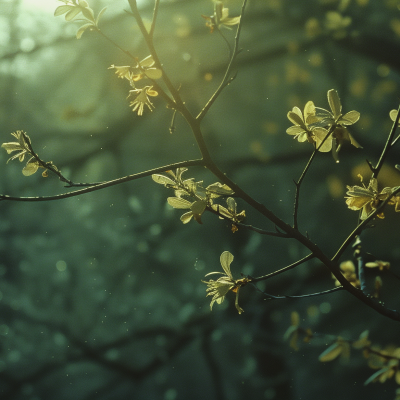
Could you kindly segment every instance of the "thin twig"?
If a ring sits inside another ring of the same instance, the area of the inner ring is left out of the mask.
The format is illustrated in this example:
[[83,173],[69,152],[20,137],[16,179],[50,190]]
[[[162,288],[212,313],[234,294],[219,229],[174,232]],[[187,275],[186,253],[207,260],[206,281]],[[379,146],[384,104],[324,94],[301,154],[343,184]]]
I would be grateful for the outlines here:
[[297,182],[296,181],[294,182],[296,187],[295,199],[294,203],[293,224],[293,228],[297,230],[298,228],[298,214],[299,200],[301,184],[307,173],[317,153],[321,147],[327,139],[333,132],[336,127],[335,125],[332,125],[324,138],[318,147],[315,147],[315,148],[301,175]]
[[97,32],[107,40],[110,42],[117,48],[129,57],[136,61],[136,58],[128,51],[124,49],[115,42],[115,41],[105,34],[98,28],[94,27]]
[[293,228],[297,230],[298,228],[298,210],[299,204],[300,188],[303,180],[311,164],[317,153],[317,149],[314,149],[314,150],[299,179],[300,180],[294,182],[296,187],[294,206],[293,221]]
[[331,293],[338,291],[344,290],[343,286],[340,286],[336,287],[323,291],[309,294],[301,295],[282,295],[276,296],[265,292],[260,289],[255,285],[253,285],[258,291],[262,293],[270,299],[288,299],[292,298],[295,299],[311,297],[323,295]]
[[176,114],[177,110],[175,110],[177,109],[173,110],[173,114],[171,120],[171,122],[169,128],[169,133],[172,134],[173,134],[176,128],[175,126],[175,122]]
[[287,271],[296,267],[310,260],[315,257],[312,253],[288,266],[282,268],[278,270],[263,276],[256,278],[254,278],[250,277],[252,283],[258,282],[264,280],[272,278],[272,277]]
[[219,33],[227,45],[229,50],[229,59],[231,58],[233,53],[232,52],[232,48],[229,42],[225,36],[222,32],[221,29],[217,28],[218,33]]
[[231,77],[230,76],[233,64],[238,54],[240,53],[239,44],[240,35],[244,13],[247,2],[247,0],[244,0],[242,5],[241,12],[240,17],[241,15],[240,21],[237,28],[234,45],[234,48],[228,65],[223,78],[219,86],[206,104],[196,118],[199,122],[203,119],[210,108],[225,87],[231,83],[235,76]]
[[62,175],[61,171],[60,171],[50,162],[44,162],[38,155],[34,150],[32,146],[31,141],[25,133],[24,131],[21,131],[23,136],[24,136],[24,140],[28,147],[30,153],[35,159],[42,168],[47,169],[51,171],[59,177],[60,181],[67,183],[70,185],[74,185],[74,183],[70,180]]
[[153,17],[151,27],[149,33],[149,35],[152,39],[154,35],[154,33],[156,22],[159,6],[160,0],[155,0],[155,4],[153,12]]
[[177,105],[186,109],[178,91],[174,86],[165,72],[159,58],[154,46],[153,42],[153,38],[147,30],[144,24],[141,16],[138,9],[136,0],[128,0],[133,15],[137,23],[143,37],[149,49],[155,63],[155,67],[162,71],[162,78],[173,98]]
[[180,162],[156,168],[150,170],[116,179],[91,186],[87,188],[65,193],[52,196],[24,197],[16,197],[5,195],[0,194],[0,200],[21,201],[32,202],[47,201],[58,200],[66,198],[78,196],[87,193],[92,192],[134,180],[149,176],[158,173],[177,168],[191,166],[204,166],[203,160],[191,160],[189,161]]
[[289,237],[286,233],[277,231],[269,231],[259,228],[253,226],[248,224],[245,224],[239,221],[236,221],[226,216],[219,212],[219,208],[215,209],[211,207],[207,207],[206,209],[210,212],[216,215],[221,219],[228,221],[234,225],[265,235],[270,236],[285,238],[289,238]]
[[394,136],[399,123],[400,117],[400,106],[399,106],[396,117],[382,152],[380,158],[377,163],[373,170],[372,178],[377,178],[381,168],[387,156],[389,151],[391,148],[396,142],[398,138],[397,138],[392,142]]

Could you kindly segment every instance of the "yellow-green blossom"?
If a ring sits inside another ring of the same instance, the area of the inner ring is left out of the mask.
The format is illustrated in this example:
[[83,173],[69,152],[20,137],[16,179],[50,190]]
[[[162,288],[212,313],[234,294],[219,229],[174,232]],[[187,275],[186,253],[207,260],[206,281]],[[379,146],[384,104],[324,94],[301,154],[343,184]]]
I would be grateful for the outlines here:
[[59,0],[66,4],[57,7],[55,11],[54,16],[59,16],[65,14],[65,20],[70,21],[72,20],[81,13],[84,19],[88,22],[80,27],[76,35],[77,38],[80,39],[83,33],[89,28],[94,28],[99,30],[98,26],[100,18],[106,10],[106,6],[101,10],[96,18],[94,17],[94,13],[85,0]]
[[330,31],[335,39],[340,39],[344,38],[347,34],[345,29],[350,25],[352,21],[351,17],[347,16],[343,16],[339,12],[335,11],[328,11],[326,14],[325,24],[326,30]]
[[400,348],[392,346],[382,350],[378,348],[374,347],[371,348],[372,351],[368,353],[368,363],[369,367],[378,370],[365,381],[364,386],[372,382],[377,382],[384,383],[388,379],[394,377],[397,384],[400,384],[400,371],[399,367],[400,357]]
[[225,251],[221,254],[220,259],[221,265],[225,273],[219,272],[212,272],[206,275],[207,276],[214,274],[222,274],[222,276],[216,280],[202,281],[202,282],[207,284],[207,296],[212,296],[210,307],[211,311],[214,303],[221,304],[224,300],[226,295],[230,290],[236,293],[235,306],[240,315],[244,310],[239,306],[238,302],[239,288],[245,285],[249,282],[249,278],[244,278],[237,280],[234,279],[231,273],[230,269],[230,265],[235,257],[228,251]]
[[395,210],[396,212],[400,212],[400,194],[396,194],[398,195],[392,197],[389,201],[388,204],[393,205],[395,206]]
[[124,78],[130,81],[133,73],[132,71],[132,67],[130,66],[116,66],[113,64],[107,69],[115,69],[115,73],[118,77],[119,78],[124,79]]
[[13,142],[3,143],[1,147],[3,147],[7,152],[9,154],[17,150],[17,153],[10,157],[7,161],[7,163],[12,160],[18,158],[21,163],[24,159],[26,154],[27,155],[31,156],[22,171],[25,176],[29,176],[33,174],[40,168],[44,168],[45,170],[42,175],[47,177],[47,170],[32,153],[30,137],[23,131],[18,130],[18,131],[11,133],[19,142]]
[[185,199],[178,197],[168,197],[167,202],[173,207],[179,209],[190,209],[190,211],[184,214],[180,217],[181,221],[185,224],[189,222],[192,218],[202,225],[201,216],[205,211],[208,204],[207,200],[202,200],[202,199],[191,202]]
[[[368,187],[362,186],[347,186],[348,191],[345,193],[349,196],[345,198],[349,209],[354,210],[362,210],[361,216],[361,220],[366,219],[370,213],[374,211],[379,205],[383,201],[392,193],[392,189],[388,187],[384,188],[380,193],[378,190],[378,183],[375,178],[371,178]],[[383,212],[376,215],[380,218],[384,218]]]
[[[390,111],[389,115],[391,120],[394,122],[396,121],[398,110],[394,109]],[[400,125],[400,120],[399,123]]]
[[7,152],[9,154],[15,151],[19,152],[10,157],[7,161],[7,163],[12,160],[19,158],[19,161],[22,162],[27,154],[31,155],[30,146],[30,139],[28,135],[23,131],[18,130],[15,132],[11,133],[19,142],[13,142],[3,143],[1,147],[3,147]]
[[153,57],[150,55],[141,61],[137,61],[136,66],[118,66],[112,65],[107,69],[115,69],[116,75],[120,78],[124,78],[130,81],[132,84],[144,78],[154,79],[160,79],[162,76],[162,71],[154,66],[155,63]]
[[215,1],[214,8],[214,13],[211,17],[202,15],[203,18],[207,20],[206,24],[210,29],[211,32],[213,32],[215,28],[217,31],[222,26],[229,28],[229,26],[233,26],[239,24],[241,16],[235,17],[229,17],[229,10],[222,5],[224,4],[220,1]]
[[319,357],[319,361],[324,362],[332,361],[332,360],[336,359],[339,355],[343,358],[348,359],[350,355],[350,349],[351,349],[349,341],[345,340],[339,336],[336,341],[335,343],[334,343],[323,352]]
[[326,134],[318,131],[314,132],[317,149],[324,140],[324,151],[328,151],[332,149],[334,159],[338,162],[338,158],[337,154],[342,146],[343,142],[348,141],[354,146],[358,148],[362,148],[349,132],[346,127],[358,121],[360,117],[360,113],[354,110],[350,111],[343,115],[342,112],[342,106],[337,91],[333,89],[328,91],[327,96],[331,111],[322,108],[316,107],[316,116],[319,120],[318,125],[323,127],[328,130],[331,129],[332,133],[325,139]]
[[386,261],[378,260],[373,261],[375,262],[369,262],[365,263],[365,267],[372,268],[378,268],[380,271],[387,270],[390,268],[390,262]]
[[[168,188],[174,189],[175,197],[169,197],[167,200],[172,207],[179,209],[188,209],[191,210],[181,216],[181,221],[185,224],[189,222],[192,218],[201,224],[201,217],[205,210],[212,208],[214,209],[213,203],[213,199],[217,198],[221,196],[233,195],[235,193],[227,185],[217,182],[210,185],[205,188],[203,186],[203,181],[196,182],[193,178],[183,180],[182,175],[188,168],[177,168],[176,172],[170,171],[165,171],[169,176],[157,174],[152,174],[152,179],[157,183],[162,184]],[[194,199],[190,201],[185,198],[191,198]]]
[[[340,269],[342,274],[354,287],[359,288],[360,286],[360,282],[357,276],[355,266],[353,262],[349,260],[350,261],[345,261],[340,264]],[[341,284],[332,273],[332,278],[335,279],[335,286],[341,286]]]
[[[304,115],[298,107],[294,107],[291,111],[288,112],[287,117],[294,125],[286,130],[287,134],[292,135],[300,142],[304,142],[307,141],[311,143],[315,143],[316,141],[315,137],[324,137],[329,133],[325,128],[312,125],[318,123],[319,120],[316,116],[316,109],[312,101],[308,101],[304,108]],[[319,151],[323,152],[326,151],[330,151],[331,147],[330,148],[326,141],[319,147]]]
[[145,86],[144,88],[138,89],[138,88],[130,90],[127,99],[131,100],[130,105],[134,113],[136,110],[139,116],[143,115],[144,108],[145,104],[151,112],[154,108],[154,104],[150,101],[148,96],[157,96],[158,92],[152,89],[152,86]]
[[170,176],[168,176],[157,174],[153,174],[152,178],[155,182],[163,185],[168,188],[174,189],[175,195],[176,197],[180,198],[184,196],[189,196],[201,199],[206,199],[206,189],[202,185],[202,181],[195,182],[194,178],[184,179],[182,177],[183,173],[188,170],[185,166],[181,168],[177,168],[175,172],[170,170],[165,172]]
[[227,208],[224,207],[218,204],[213,204],[212,207],[219,215],[220,213],[220,218],[226,218],[232,221],[232,233],[236,232],[238,229],[237,224],[243,221],[245,217],[245,210],[242,210],[239,214],[237,211],[237,204],[234,198],[230,197],[226,199]]

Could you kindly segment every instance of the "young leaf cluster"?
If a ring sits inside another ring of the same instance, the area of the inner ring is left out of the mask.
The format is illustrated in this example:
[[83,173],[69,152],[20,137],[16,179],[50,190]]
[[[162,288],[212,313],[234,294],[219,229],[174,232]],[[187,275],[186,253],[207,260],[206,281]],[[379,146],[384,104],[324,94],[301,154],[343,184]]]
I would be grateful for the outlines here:
[[240,287],[244,286],[250,281],[248,278],[244,278],[236,280],[234,279],[230,270],[230,265],[235,257],[228,251],[224,251],[220,257],[220,262],[225,274],[221,272],[211,272],[205,275],[206,277],[211,275],[218,274],[223,275],[215,281],[211,279],[208,281],[201,281],[207,284],[207,296],[213,296],[210,305],[211,311],[214,303],[220,304],[224,301],[226,294],[230,291],[236,293],[235,306],[239,314],[245,311],[239,306],[238,300],[239,296],[239,291]]
[[11,133],[17,140],[17,142],[13,142],[3,143],[1,147],[3,147],[7,152],[9,154],[15,151],[18,152],[11,157],[7,160],[7,164],[10,161],[18,158],[20,162],[24,161],[26,155],[30,157],[27,162],[25,166],[22,170],[23,175],[28,176],[33,175],[39,168],[43,168],[44,170],[42,174],[43,177],[47,177],[47,168],[51,168],[56,170],[55,165],[51,162],[46,163],[39,158],[34,152],[32,148],[31,141],[29,137],[25,132],[21,130],[17,130],[16,132]]
[[202,225],[201,217],[206,210],[216,213],[222,218],[228,219],[232,221],[232,232],[237,230],[237,223],[241,222],[245,217],[245,211],[237,212],[237,204],[233,197],[226,198],[227,208],[215,202],[218,198],[231,196],[235,193],[227,185],[217,182],[206,187],[203,186],[203,181],[196,182],[193,178],[183,179],[182,175],[188,168],[178,168],[175,172],[171,171],[165,171],[169,175],[153,174],[152,179],[157,183],[161,184],[170,189],[173,189],[175,196],[167,198],[167,202],[174,208],[179,209],[186,209],[190,210],[179,217],[184,224],[189,223],[192,219]]
[[362,148],[348,131],[347,126],[352,125],[358,121],[360,117],[360,113],[356,111],[350,111],[345,114],[342,113],[342,106],[337,92],[334,88],[327,92],[328,101],[331,111],[322,108],[316,107],[312,101],[308,101],[304,108],[304,114],[297,106],[287,113],[287,117],[294,125],[285,131],[300,142],[307,141],[314,144],[315,148],[321,152],[327,152],[331,151],[335,161],[338,162],[338,153],[344,142],[348,141],[357,148]]
[[89,7],[88,3],[84,0],[58,0],[66,4],[57,7],[55,11],[54,16],[59,16],[65,14],[65,21],[71,21],[81,13],[83,18],[79,20],[86,22],[78,30],[76,34],[77,39],[80,39],[83,33],[88,29],[92,29],[99,30],[99,20],[106,10],[107,7],[104,7],[95,18],[93,10]]
[[[367,330],[361,333],[358,339],[352,340],[337,336],[332,341],[332,335],[324,335],[312,332],[310,328],[304,328],[300,326],[300,317],[298,313],[294,311],[291,315],[291,324],[284,336],[285,340],[289,340],[290,347],[296,351],[299,350],[299,339],[302,338],[305,343],[310,343],[314,337],[323,337],[332,342],[328,348],[320,354],[319,361],[324,362],[329,362],[339,358],[347,360],[351,357],[351,349],[361,351],[363,356],[367,361],[368,367],[376,371],[364,382],[364,386],[374,382],[383,383],[392,378],[400,385],[400,348],[392,345],[382,348],[377,345],[373,345],[369,338],[369,331]],[[400,395],[400,386],[395,392]]]

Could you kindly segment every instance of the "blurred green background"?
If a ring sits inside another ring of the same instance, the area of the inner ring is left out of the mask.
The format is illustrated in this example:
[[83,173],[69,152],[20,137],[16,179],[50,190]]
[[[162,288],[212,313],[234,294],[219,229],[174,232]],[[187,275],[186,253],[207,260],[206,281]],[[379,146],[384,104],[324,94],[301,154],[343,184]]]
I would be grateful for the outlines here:
[[[362,384],[374,372],[359,352],[353,350],[350,359],[321,364],[317,358],[331,341],[323,335],[294,352],[283,339],[293,310],[300,312],[305,328],[354,340],[367,328],[374,344],[400,346],[399,324],[381,316],[345,292],[298,300],[267,300],[252,287],[241,288],[240,303],[246,313],[237,315],[233,294],[210,312],[203,275],[220,270],[219,255],[227,249],[235,256],[231,273],[239,279],[240,273],[262,276],[304,257],[308,251],[294,241],[264,236],[242,229],[232,235],[228,222],[204,214],[202,224],[181,225],[179,210],[173,210],[165,201],[173,193],[147,178],[70,199],[36,203],[0,202],[0,391],[2,399],[135,399],[190,400],[295,399],[395,399],[396,382]],[[357,214],[347,209],[344,199],[346,185],[359,184],[357,173],[368,179],[367,159],[376,163],[391,126],[389,111],[399,106],[400,1],[394,0],[249,0],[243,23],[240,55],[234,68],[237,78],[220,96],[201,125],[208,145],[217,164],[239,185],[289,223],[291,219],[295,184],[311,153],[312,146],[292,140],[284,131],[291,125],[285,114],[295,106],[302,108],[309,99],[319,107],[328,108],[326,93],[331,88],[338,90],[345,112],[356,109],[362,117],[350,130],[364,150],[345,146],[340,153],[340,164],[335,164],[330,154],[319,154],[301,190],[299,225],[331,257],[357,223]],[[177,115],[175,133],[167,132],[173,114],[159,97],[152,99],[156,109],[139,117],[127,106],[128,82],[117,78],[109,65],[127,65],[130,59],[95,32],[85,32],[79,41],[74,36],[80,24],[52,16],[60,1],[0,0],[0,143],[12,141],[11,131],[26,130],[36,151],[46,161],[52,160],[65,175],[77,183],[108,180],[200,156],[186,122]],[[213,3],[209,0],[162,1],[154,41],[166,71],[193,113],[197,114],[221,81],[230,53],[218,33],[210,33],[201,15],[212,15]],[[128,1],[89,0],[96,14],[104,5],[108,7],[100,23],[102,31],[141,60],[149,54],[133,18],[122,10],[129,10]],[[18,160],[6,164],[8,157],[3,148],[0,154],[0,193],[15,196],[41,196],[69,192],[55,177],[23,176]],[[258,286],[271,294],[300,295],[334,287],[329,271],[314,261]],[[390,263],[392,272],[399,274],[400,246],[398,236],[399,215],[389,210],[386,218],[363,235],[364,249]],[[382,298],[390,308],[399,309],[398,279],[383,271]],[[400,159],[397,148],[389,156],[380,180],[382,187],[399,185],[399,174],[393,167]],[[239,210],[246,209],[247,223],[266,229],[275,229],[238,199]],[[216,180],[202,168],[191,168],[185,175],[210,184]],[[139,2],[143,17],[150,22],[153,3]],[[233,17],[241,11],[239,0],[225,1]],[[367,270],[367,278],[372,291],[376,270]],[[227,39],[233,41],[234,31],[225,31]],[[353,258],[350,249],[342,260]]]

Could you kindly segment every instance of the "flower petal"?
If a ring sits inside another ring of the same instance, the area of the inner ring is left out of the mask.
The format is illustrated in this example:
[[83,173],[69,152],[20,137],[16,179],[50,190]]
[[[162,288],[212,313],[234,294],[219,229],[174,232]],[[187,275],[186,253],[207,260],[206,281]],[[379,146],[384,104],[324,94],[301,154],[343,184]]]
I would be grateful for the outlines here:
[[313,102],[312,101],[308,101],[305,106],[304,109],[304,120],[307,121],[307,118],[311,116],[315,116],[315,106]]
[[290,135],[297,135],[302,133],[305,132],[304,128],[298,125],[297,125],[289,127],[286,131],[286,133]]
[[360,117],[360,113],[357,111],[353,110],[353,111],[348,112],[339,119],[338,123],[342,124],[343,125],[351,125],[358,121]]
[[[332,135],[331,135],[325,139],[324,143],[323,141],[328,133],[327,129],[321,128],[315,128],[313,131],[314,137],[318,151],[323,152],[327,152],[331,151],[332,147]],[[322,146],[321,145],[322,141],[323,142]]]
[[333,114],[335,118],[335,119],[340,115],[342,107],[340,101],[337,91],[334,89],[330,89],[332,90],[329,90],[327,95],[328,97],[328,101]]
[[336,358],[341,354],[343,350],[343,346],[338,342],[336,342],[333,344],[324,351],[319,357],[319,361],[324,362],[332,361],[332,360]]
[[[289,111],[287,115],[287,117],[294,125],[298,125],[302,127],[306,128],[305,124],[302,118],[297,112],[293,111]],[[298,107],[294,107],[293,110],[294,110]],[[302,112],[299,109],[300,113]]]
[[193,212],[189,211],[191,212],[184,213],[180,218],[180,219],[184,225],[185,224],[186,224],[190,222],[193,217]]
[[389,115],[392,121],[395,122],[395,121],[397,117],[398,110],[393,109],[393,110],[390,111]]
[[220,259],[220,261],[221,265],[227,276],[233,280],[233,278],[230,269],[230,265],[232,262],[234,258],[234,257],[229,251],[225,251],[221,254]]
[[89,28],[94,26],[93,23],[88,23],[86,24],[85,24],[79,28],[76,34],[76,38],[79,39],[80,39],[83,33]]
[[150,68],[145,70],[145,75],[149,78],[154,80],[156,79],[160,79],[162,76],[162,72],[160,69],[154,68]]

